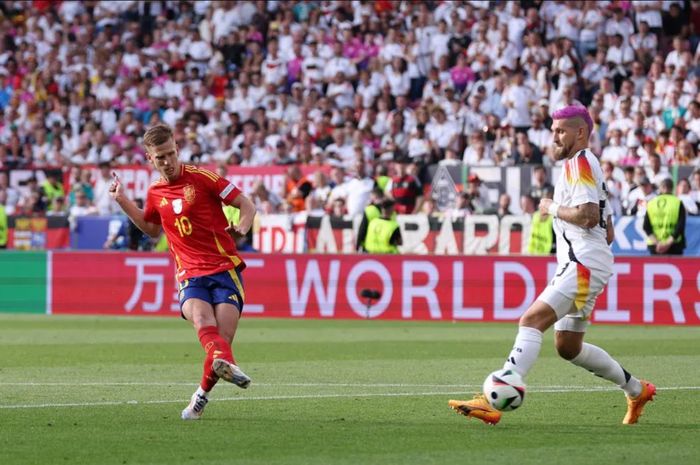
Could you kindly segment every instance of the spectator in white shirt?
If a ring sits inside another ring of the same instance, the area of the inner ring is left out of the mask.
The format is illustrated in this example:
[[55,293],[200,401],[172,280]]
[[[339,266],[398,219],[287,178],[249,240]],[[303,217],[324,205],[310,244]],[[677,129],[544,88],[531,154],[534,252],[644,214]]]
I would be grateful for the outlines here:
[[580,22],[582,18],[582,12],[577,8],[573,2],[567,2],[562,10],[559,12],[554,20],[554,24],[558,37],[564,37],[574,42],[578,42],[580,35]]
[[287,75],[286,63],[279,55],[277,39],[273,38],[268,42],[267,57],[262,61],[261,70],[264,84],[271,84],[277,87],[282,85]]
[[577,46],[579,55],[581,59],[589,52],[596,50],[597,44],[597,39],[601,34],[604,19],[596,2],[583,2],[583,11],[579,23],[581,29],[579,39]]
[[488,55],[490,51],[491,46],[486,35],[487,31],[487,27],[484,23],[477,26],[477,36],[469,45],[466,52],[469,62],[473,62],[475,60],[479,60]]
[[425,130],[425,124],[419,123],[409,137],[408,148],[408,156],[414,160],[429,161],[434,145],[428,137]]
[[700,102],[696,101],[692,101],[689,105],[686,113],[684,117],[686,121],[686,128],[693,133],[697,140],[700,140]]
[[450,38],[450,34],[447,30],[447,22],[444,20],[440,20],[438,24],[438,29],[435,34],[433,34],[430,40],[430,44],[433,56],[433,65],[437,66],[441,57],[447,55],[449,51],[448,48],[448,43]]
[[576,71],[572,60],[570,56],[564,52],[561,43],[557,42],[550,43],[550,46],[552,55],[550,75],[555,88],[559,90],[575,82],[576,80]]
[[98,100],[107,100],[111,102],[117,98],[119,94],[117,88],[115,74],[110,70],[106,70],[104,76],[104,80],[99,83],[96,88],[95,95]]
[[626,202],[628,205],[628,209],[627,214],[636,216],[642,218],[645,216],[648,202],[657,196],[655,185],[651,182],[647,176],[643,175],[638,178],[637,183],[639,187],[629,192]]
[[230,113],[236,113],[240,115],[240,119],[244,121],[250,118],[254,105],[253,99],[249,95],[249,88],[248,84],[241,84],[235,89],[231,97],[226,99],[225,104],[226,111]]
[[387,81],[389,85],[391,95],[395,97],[408,95],[410,88],[410,79],[408,75],[406,62],[403,58],[395,57],[392,61],[391,65],[387,67],[386,73]]
[[614,66],[615,74],[626,77],[629,66],[635,59],[634,50],[628,45],[624,41],[623,35],[618,33],[609,38],[609,47],[606,56],[606,62],[610,65]]
[[507,40],[507,25],[502,25],[503,28],[501,33],[502,37],[492,54],[493,65],[494,69],[500,70],[504,68],[511,70],[515,69],[519,58],[519,53],[515,45]]
[[262,81],[260,72],[253,72],[251,76],[251,82],[249,88],[249,97],[253,105],[253,107],[257,107],[261,106],[264,98],[268,93]]
[[252,152],[251,162],[252,166],[264,166],[269,165],[274,157],[274,149],[265,144],[265,137],[262,131],[255,132],[254,140],[254,144],[251,146]]
[[378,113],[374,107],[369,107],[364,110],[357,126],[361,129],[369,129],[374,136],[381,137],[390,129],[386,118],[382,119],[377,117]]
[[199,90],[198,95],[194,99],[195,108],[206,112],[214,109],[217,103],[216,98],[210,94],[208,86],[202,86]]
[[168,78],[163,84],[164,93],[168,98],[172,97],[181,98],[183,94],[183,90],[186,77],[185,72],[183,69],[177,70],[172,68],[168,70]]
[[212,56],[212,49],[210,44],[202,39],[198,30],[194,30],[192,39],[190,42],[186,53],[191,58],[191,62],[195,64],[199,68],[202,75],[206,74],[207,63]]
[[510,15],[505,22],[508,27],[508,39],[516,48],[520,52],[523,48],[523,35],[527,25],[527,21],[525,20],[522,8],[519,2],[509,2],[508,5],[511,9]]
[[681,179],[680,178],[676,187],[676,195],[682,202],[684,207],[689,215],[698,215],[698,204],[691,195],[691,189],[690,184],[688,180],[684,178]]
[[395,58],[400,58],[404,56],[404,51],[402,45],[396,41],[396,30],[390,29],[387,33],[384,42],[378,55],[384,65],[387,66],[393,62]]
[[622,130],[618,128],[613,128],[609,133],[608,143],[605,146],[600,157],[601,161],[608,161],[616,165],[624,158],[627,151],[624,142],[623,144]]
[[352,216],[361,215],[365,208],[369,203],[370,194],[374,186],[374,181],[367,173],[364,160],[360,159],[355,161],[353,168],[354,176],[345,183],[346,187],[345,190],[346,194],[345,198],[347,211],[347,214]]
[[341,42],[336,42],[333,47],[333,55],[327,62],[323,71],[323,78],[325,82],[329,82],[336,76],[337,72],[341,72],[350,79],[354,79],[357,75],[357,71],[355,65],[347,58],[343,57],[343,46]]
[[595,54],[591,53],[588,54],[584,57],[585,63],[581,72],[581,75],[583,82],[584,91],[589,92],[593,92],[598,86],[601,79],[609,75],[609,70],[605,60],[606,54],[603,50],[598,50]]
[[324,71],[326,60],[322,58],[318,55],[317,40],[312,37],[308,44],[309,49],[307,54],[302,63],[302,74],[303,78],[302,82],[305,88],[315,87],[320,90],[324,75]]
[[634,95],[638,97],[642,95],[643,89],[647,81],[647,76],[646,76],[643,64],[639,61],[634,61],[631,66],[632,70],[629,80],[633,83],[634,87]]
[[174,127],[178,120],[182,118],[184,114],[180,107],[180,102],[178,98],[172,98],[168,99],[168,107],[164,112],[162,118],[164,123],[165,123],[171,127]]
[[546,48],[542,46],[541,38],[538,33],[530,32],[525,37],[525,42],[527,46],[521,52],[519,61],[521,66],[533,61],[541,65],[545,65],[548,61],[550,56]]
[[673,38],[672,45],[672,50],[667,54],[664,62],[667,66],[670,64],[674,66],[677,71],[684,64],[682,55],[685,50],[686,46],[686,41],[679,36]]
[[479,131],[471,134],[468,145],[463,152],[462,162],[466,165],[470,166],[474,165],[475,166],[483,163],[482,159],[492,159],[492,153],[485,139],[483,131]]
[[646,20],[639,23],[639,32],[630,36],[630,45],[635,53],[636,59],[646,64],[650,63],[652,59],[656,54],[658,46],[658,39],[655,33],[651,32],[649,24]]
[[662,26],[662,18],[661,11],[663,2],[660,0],[636,0],[630,3],[635,12],[635,16],[638,28],[641,28],[642,23],[646,23],[651,29],[660,30]]
[[531,118],[531,111],[536,102],[534,92],[528,87],[524,85],[524,74],[520,71],[516,71],[509,86],[505,90],[503,96],[503,102],[508,109],[506,119],[507,122],[517,130],[523,131],[527,131],[530,127],[532,123]]
[[697,203],[700,204],[700,169],[695,169],[691,175],[689,180],[691,189],[690,194],[691,198]]
[[327,88],[326,94],[328,98],[333,100],[336,106],[341,109],[351,107],[353,106],[354,92],[352,85],[346,78],[342,71],[338,71],[334,79],[329,84]]
[[625,16],[625,13],[620,6],[616,5],[613,8],[613,17],[608,19],[605,26],[605,34],[608,36],[612,36],[616,34],[621,34],[623,38],[624,43],[628,43],[628,39],[634,33],[634,27],[631,20]]
[[527,132],[528,140],[540,149],[542,153],[546,152],[552,141],[552,132],[544,126],[544,117],[541,111],[537,110],[532,113],[532,125]]
[[443,150],[455,143],[459,130],[453,122],[447,120],[445,112],[442,108],[438,107],[433,110],[432,115],[433,119],[426,127],[426,131],[429,139],[437,148]]
[[128,40],[125,45],[125,49],[122,58],[121,62],[124,67],[130,70],[135,70],[139,67],[140,63],[139,56],[139,52],[137,48],[134,40]]
[[628,98],[622,98],[619,100],[620,104],[620,110],[618,115],[613,120],[608,127],[608,131],[620,130],[623,137],[627,136],[627,132],[635,126],[635,124],[631,114],[631,100]]
[[626,101],[629,102],[631,113],[639,111],[641,99],[635,93],[635,87],[633,82],[629,79],[625,79],[621,81],[619,91],[619,96],[613,108],[613,113],[619,115],[621,110],[622,103]]
[[667,166],[661,166],[661,157],[655,153],[651,153],[648,158],[649,165],[646,171],[646,175],[651,181],[654,185],[658,186],[662,180],[666,179],[671,177]]
[[368,70],[365,69],[360,71],[359,76],[359,80],[356,91],[362,98],[362,104],[364,108],[368,108],[372,106],[375,100],[380,93],[380,89],[370,80],[370,74]]

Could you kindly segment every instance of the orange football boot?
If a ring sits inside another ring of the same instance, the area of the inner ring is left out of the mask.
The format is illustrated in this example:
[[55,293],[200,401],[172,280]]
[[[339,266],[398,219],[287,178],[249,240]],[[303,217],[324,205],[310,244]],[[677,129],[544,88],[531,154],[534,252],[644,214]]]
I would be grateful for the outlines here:
[[640,380],[642,387],[641,393],[635,398],[627,397],[627,402],[628,406],[626,414],[623,420],[623,424],[634,424],[638,422],[639,418],[642,414],[645,404],[649,401],[653,401],[653,398],[656,393],[656,386],[648,381]]
[[478,394],[471,400],[467,401],[453,400],[449,400],[448,405],[457,412],[467,417],[470,417],[478,419],[488,424],[495,425],[500,421],[501,416],[501,412],[492,407],[483,394]]

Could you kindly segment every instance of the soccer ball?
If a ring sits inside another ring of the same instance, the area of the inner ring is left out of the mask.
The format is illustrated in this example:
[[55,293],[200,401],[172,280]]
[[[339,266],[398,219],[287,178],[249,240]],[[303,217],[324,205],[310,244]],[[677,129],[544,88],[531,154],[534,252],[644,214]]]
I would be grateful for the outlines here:
[[483,385],[483,392],[487,400],[492,407],[500,411],[507,411],[514,410],[522,404],[524,399],[526,386],[521,376],[513,370],[505,369],[501,369],[488,375]]

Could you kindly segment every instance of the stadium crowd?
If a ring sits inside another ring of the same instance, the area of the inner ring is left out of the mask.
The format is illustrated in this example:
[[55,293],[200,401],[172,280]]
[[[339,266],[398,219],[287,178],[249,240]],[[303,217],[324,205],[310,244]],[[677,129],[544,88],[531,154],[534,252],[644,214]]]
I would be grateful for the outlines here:
[[[506,194],[492,206],[473,175],[450,211],[437,212],[435,202],[421,199],[428,164],[474,167],[532,165],[535,203],[551,187],[541,166],[551,166],[551,111],[576,101],[588,106],[595,123],[590,145],[602,160],[615,214],[642,215],[658,184],[678,165],[700,166],[700,1],[302,1],[9,1],[0,3],[0,192],[8,213],[109,214],[115,211],[107,192],[111,167],[147,163],[139,140],[148,126],[160,121],[172,126],[185,163],[216,165],[225,173],[226,165],[253,166],[285,165],[289,175],[283,192],[269,192],[261,182],[251,194],[262,213],[307,211],[360,215],[377,184],[396,200],[396,212],[453,215],[509,212],[510,199]],[[64,193],[60,179],[49,178],[43,186],[31,179],[21,190],[9,185],[4,169],[58,167],[70,171],[71,188]],[[680,181],[676,188],[689,214],[697,214],[700,197],[700,170]],[[304,177],[300,165],[318,172]],[[527,212],[529,199],[520,199]]]

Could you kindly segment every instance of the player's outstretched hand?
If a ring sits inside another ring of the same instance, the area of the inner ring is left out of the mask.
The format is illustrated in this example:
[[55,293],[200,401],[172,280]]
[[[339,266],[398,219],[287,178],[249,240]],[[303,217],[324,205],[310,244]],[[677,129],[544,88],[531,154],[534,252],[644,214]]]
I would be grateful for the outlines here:
[[116,200],[123,195],[123,190],[118,176],[113,171],[112,175],[113,177],[113,181],[109,188],[109,192],[112,199]]

